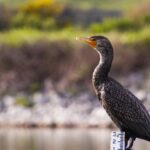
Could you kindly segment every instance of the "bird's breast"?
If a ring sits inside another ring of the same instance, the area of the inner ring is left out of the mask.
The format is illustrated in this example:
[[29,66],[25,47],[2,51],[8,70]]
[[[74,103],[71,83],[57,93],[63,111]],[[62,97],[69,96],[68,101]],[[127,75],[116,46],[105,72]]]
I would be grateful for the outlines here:
[[104,87],[101,91],[101,103],[103,107],[112,120],[116,125],[116,126],[120,128],[121,126],[121,124],[118,119],[114,116],[112,110],[113,110],[112,106],[113,108],[113,105],[110,99],[107,98],[106,94],[107,94],[105,90],[104,91]]
[[106,109],[108,109],[109,105],[108,104],[108,100],[106,100],[105,92],[102,88],[101,93],[102,106]]

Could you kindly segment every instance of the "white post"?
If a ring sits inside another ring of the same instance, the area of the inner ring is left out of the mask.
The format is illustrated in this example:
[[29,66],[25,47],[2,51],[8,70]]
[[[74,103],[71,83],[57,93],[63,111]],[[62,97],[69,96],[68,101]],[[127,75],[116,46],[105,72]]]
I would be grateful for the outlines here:
[[125,132],[117,131],[112,131],[111,136],[111,145],[110,143],[111,148],[109,149],[114,150],[125,150]]

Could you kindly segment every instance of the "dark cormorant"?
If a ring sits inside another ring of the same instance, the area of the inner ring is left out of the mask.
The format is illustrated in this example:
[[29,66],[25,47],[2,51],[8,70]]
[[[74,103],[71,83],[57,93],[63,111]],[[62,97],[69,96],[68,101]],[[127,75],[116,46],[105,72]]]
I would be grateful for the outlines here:
[[99,63],[95,69],[93,73],[93,76],[92,81],[97,95],[103,106],[108,114],[120,130],[125,132],[125,143],[126,149],[130,149],[133,145],[133,143],[136,138],[140,138],[145,140],[150,141],[150,116],[148,112],[142,102],[129,91],[116,81],[110,77],[109,78],[108,74],[110,70],[113,58],[113,48],[110,42],[106,37],[102,36],[91,36],[93,37],[85,38],[80,38],[78,39],[87,43],[95,49],[98,53],[100,57],[100,59]]

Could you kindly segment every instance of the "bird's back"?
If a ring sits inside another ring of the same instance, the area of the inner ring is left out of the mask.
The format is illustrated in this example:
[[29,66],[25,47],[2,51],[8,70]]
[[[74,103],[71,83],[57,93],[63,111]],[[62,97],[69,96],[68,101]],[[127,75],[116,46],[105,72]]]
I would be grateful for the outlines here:
[[97,87],[97,91],[99,95],[99,97],[102,102],[103,107],[104,107],[111,118],[120,129],[130,132],[134,136],[140,138],[145,139],[150,141],[150,116],[144,105],[139,101],[137,97],[134,96],[131,92],[126,89],[116,81],[111,78],[108,78],[105,82],[99,85],[99,87]]

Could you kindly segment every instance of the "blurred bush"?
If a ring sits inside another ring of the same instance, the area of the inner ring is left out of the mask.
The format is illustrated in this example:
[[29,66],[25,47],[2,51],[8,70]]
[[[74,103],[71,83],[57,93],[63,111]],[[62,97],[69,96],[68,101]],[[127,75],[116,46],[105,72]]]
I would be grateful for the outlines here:
[[16,105],[22,106],[25,107],[33,107],[34,104],[30,101],[29,100],[28,98],[24,97],[16,97]]
[[39,17],[35,14],[30,15],[26,15],[22,13],[21,13],[16,14],[12,19],[12,25],[11,23],[12,27],[17,27],[15,28],[20,27],[26,27],[37,28],[38,29],[39,28],[40,30],[41,26],[41,21]]
[[57,3],[52,0],[27,0],[29,1],[25,4],[24,5],[21,9],[22,9],[22,11],[28,14],[37,14],[43,17],[47,17],[57,15],[61,10],[61,5],[60,7],[59,3]]
[[108,32],[114,30],[121,31],[125,31],[136,30],[140,28],[141,26],[141,24],[139,24],[132,19],[128,18],[122,18],[124,19],[118,18],[120,19],[108,19],[101,23],[93,23],[90,27],[91,31],[96,32]]
[[45,30],[55,30],[57,28],[55,19],[51,18],[49,18],[44,20],[43,19],[42,25],[42,29]]
[[7,6],[0,4],[0,30],[15,28],[22,28],[27,27],[34,28],[42,30],[48,30],[55,29],[56,27],[56,22],[55,18],[62,10],[62,6],[56,3],[52,0],[42,0],[44,1],[38,0],[30,0],[20,7],[15,7]]
[[26,3],[19,9],[16,11],[18,11],[14,17],[12,19],[12,27],[27,27],[39,29],[48,30],[55,29],[56,25],[54,17],[60,13],[62,9],[62,8],[60,5],[56,3],[52,0],[42,0],[44,1],[38,0],[31,0]]
[[[80,9],[76,9],[71,6],[66,6],[56,2],[53,0],[28,0],[28,1],[20,6],[20,5],[15,7],[11,6],[5,6],[1,4],[0,7],[0,30],[15,28],[35,28],[39,30],[53,30],[72,26],[74,27],[79,26],[83,28],[89,28],[93,32],[108,32],[113,30],[122,31],[137,30],[145,26],[150,24],[150,12],[149,14],[150,3],[141,5],[137,7],[131,11],[130,16],[126,17],[119,17],[123,15],[120,11],[110,10],[105,11],[105,10],[98,9],[92,8],[85,10]],[[108,18],[112,18],[113,19],[108,19]]]
[[43,19],[36,14],[32,14],[28,15],[23,13],[19,13],[17,14],[12,18],[11,22],[11,26],[14,28],[23,28],[21,27],[31,28],[43,30],[51,30],[56,28],[56,24],[54,19],[52,18],[47,18]]
[[38,0],[30,0],[20,6],[20,5],[15,7],[11,6],[7,7],[2,5],[0,7],[2,7],[0,15],[1,24],[2,24],[0,29],[5,28],[9,29],[14,28],[26,28],[24,27],[31,28],[35,28],[41,30],[50,30],[61,29],[69,26],[73,26],[73,27],[77,26],[86,27],[90,24],[94,22],[100,22],[106,17],[120,16],[120,12],[118,11],[105,11],[100,9],[96,9],[92,8],[87,10],[77,9],[74,8],[70,6],[64,6],[51,0],[42,0],[44,1]]
[[[18,47],[15,46],[1,45],[0,48],[1,53],[0,58],[0,94],[4,94],[5,92],[9,92],[13,93],[19,91],[33,92],[43,88],[45,81],[49,80],[56,86],[55,88],[59,90],[63,90],[78,86],[78,90],[84,87],[88,89],[91,88],[91,83],[88,81],[91,80],[92,72],[98,61],[98,55],[87,46],[83,47],[74,44],[68,41],[59,41],[51,42],[45,39],[37,41],[31,44],[25,43]],[[123,45],[118,42],[115,54],[116,58],[113,65],[113,70],[112,74],[118,75],[122,73],[127,74],[132,71],[136,71],[149,67],[150,63],[149,56],[150,58],[150,53],[144,53],[141,51],[145,48],[139,43],[139,45]],[[145,60],[140,61],[141,56]],[[23,103],[21,99],[18,103]],[[122,64],[126,64],[123,68]],[[121,51],[122,48],[125,51]]]
[[7,7],[6,6],[1,4],[0,7],[0,30],[8,29],[10,26],[11,22],[12,12],[11,8]]

